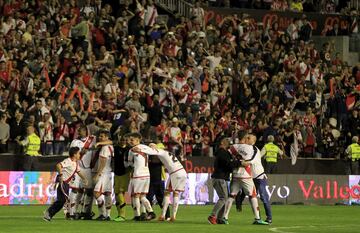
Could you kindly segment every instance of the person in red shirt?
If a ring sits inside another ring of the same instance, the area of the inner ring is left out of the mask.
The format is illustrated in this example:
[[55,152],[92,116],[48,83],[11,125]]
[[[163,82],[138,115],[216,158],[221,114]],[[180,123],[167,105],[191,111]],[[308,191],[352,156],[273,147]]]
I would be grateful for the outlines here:
[[9,81],[9,74],[6,68],[6,64],[5,61],[0,61],[0,81],[5,85],[7,85]]

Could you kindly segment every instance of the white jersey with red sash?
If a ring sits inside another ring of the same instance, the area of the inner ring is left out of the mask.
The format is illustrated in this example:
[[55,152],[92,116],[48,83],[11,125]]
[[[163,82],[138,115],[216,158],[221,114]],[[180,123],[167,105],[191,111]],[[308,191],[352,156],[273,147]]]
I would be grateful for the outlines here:
[[158,16],[158,14],[157,9],[155,5],[148,5],[145,9],[144,19],[146,27],[147,26],[153,26],[155,23]]
[[104,147],[103,145],[97,154],[96,152],[92,159],[91,164],[92,172],[96,172],[98,171],[99,163],[99,159],[101,158],[105,158],[106,160],[105,166],[104,167],[101,173],[102,174],[106,173],[110,173],[112,170],[111,165],[111,161],[114,156],[114,149],[112,145],[105,145]]
[[78,167],[77,162],[76,162],[70,159],[72,158],[68,158],[60,162],[62,175],[62,178],[64,182],[69,184],[70,183],[74,180],[75,174],[79,172],[79,168]]
[[153,149],[145,145],[141,144],[140,144],[135,147],[141,151],[139,152],[135,152],[132,148],[129,152],[128,159],[129,165],[134,167],[132,178],[145,178],[150,177],[150,174],[148,166],[148,154],[155,155],[159,154],[159,151]]
[[81,168],[90,168],[90,166],[93,154],[93,151],[89,150],[87,149],[89,149],[95,145],[96,141],[96,137],[91,135],[82,139],[76,139],[72,141],[70,147],[79,147],[81,151],[82,150],[84,149],[87,150],[86,153],[85,154],[81,154],[81,159],[79,160],[79,164]]
[[248,179],[252,178],[251,164],[253,163],[257,151],[255,146],[244,144],[233,144],[229,149],[229,151],[233,156],[250,163],[250,165],[249,165],[245,167],[240,166],[240,167],[233,170],[233,177],[244,179]]

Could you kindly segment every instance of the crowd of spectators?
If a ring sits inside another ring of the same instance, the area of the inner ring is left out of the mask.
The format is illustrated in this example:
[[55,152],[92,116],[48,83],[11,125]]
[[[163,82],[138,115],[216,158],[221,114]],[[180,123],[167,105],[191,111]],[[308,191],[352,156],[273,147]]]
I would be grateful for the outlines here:
[[[265,9],[270,10],[285,11],[287,10],[297,12],[309,12],[332,13],[337,13],[346,14],[350,13],[350,8],[351,0],[341,0],[343,1],[336,0],[210,0],[207,2],[209,6],[226,7],[248,8],[257,9]],[[196,2],[195,0],[191,2]]]
[[257,135],[259,144],[263,144],[268,135],[274,135],[278,145],[285,149],[285,154],[289,157],[291,145],[295,145],[302,156],[313,157],[335,157],[341,154],[338,149],[351,142],[351,136],[359,135],[360,123],[357,102],[360,78],[360,65],[350,66],[335,53],[334,43],[325,43],[321,50],[316,49],[311,38],[312,28],[305,15],[296,20],[284,31],[280,30],[276,21],[271,25],[256,24],[245,15],[229,15],[216,25],[204,22],[200,3],[194,6],[192,19],[188,19],[177,15],[166,22],[158,18],[157,7],[152,0],[134,1],[129,0],[118,6],[113,1],[87,0],[83,2],[72,0],[27,1],[23,0],[0,1],[0,130],[0,151],[20,153],[21,149],[15,142],[9,149],[8,144],[25,135],[25,125],[30,124],[35,126],[42,141],[42,155],[63,154],[68,142],[77,137],[76,129],[84,124],[88,126],[89,133],[96,134],[99,129],[109,129],[113,135],[131,132],[141,132],[145,140],[153,141],[159,138],[171,148],[181,151],[184,156],[212,156],[212,146],[220,135],[234,136],[240,130],[247,130]]

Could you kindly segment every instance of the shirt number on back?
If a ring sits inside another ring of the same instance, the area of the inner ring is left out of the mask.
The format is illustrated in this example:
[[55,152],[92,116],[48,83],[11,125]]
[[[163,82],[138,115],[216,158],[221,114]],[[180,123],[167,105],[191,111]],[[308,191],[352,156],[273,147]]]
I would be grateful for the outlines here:
[[176,154],[170,153],[168,153],[174,163],[179,161],[177,159],[175,155]]

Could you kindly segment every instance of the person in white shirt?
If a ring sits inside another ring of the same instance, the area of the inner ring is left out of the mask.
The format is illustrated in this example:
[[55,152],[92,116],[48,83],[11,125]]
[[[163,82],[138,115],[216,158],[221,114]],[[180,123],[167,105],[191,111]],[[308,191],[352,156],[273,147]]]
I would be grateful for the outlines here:
[[126,135],[129,141],[128,142],[132,149],[130,149],[128,157],[128,166],[135,168],[132,173],[131,178],[130,185],[133,198],[133,205],[135,210],[135,214],[134,221],[141,221],[140,210],[141,204],[143,205],[148,213],[146,220],[151,220],[156,218],[150,203],[146,196],[149,190],[150,180],[150,174],[148,166],[148,158],[149,154],[155,155],[160,152],[140,143],[142,136],[138,133],[130,133]]
[[264,225],[268,225],[268,223],[260,219],[260,215],[259,210],[256,190],[255,185],[252,178],[252,172],[251,167],[254,162],[254,160],[256,153],[256,149],[254,146],[245,144],[247,134],[240,132],[239,135],[239,144],[235,144],[230,147],[229,151],[233,156],[238,158],[242,161],[242,165],[238,168],[234,169],[230,188],[230,196],[225,204],[224,216],[222,220],[224,224],[228,224],[228,216],[233,202],[236,196],[240,190],[243,190],[248,197],[255,217],[253,224]]
[[[93,180],[95,184],[94,191],[94,196],[97,202],[99,211],[99,217],[95,220],[106,221],[111,220],[110,215],[112,204],[112,200],[111,196],[112,190],[112,175],[111,173],[112,169],[111,165],[111,161],[114,156],[114,150],[112,145],[103,145],[93,157],[91,163],[92,172],[95,174]],[[98,138],[100,142],[105,142],[109,141],[109,132],[104,130],[100,132]]]
[[[80,148],[76,147],[71,147],[69,150],[69,157],[64,160],[56,165],[56,168],[58,172],[58,176],[57,179],[59,183],[57,189],[57,198],[55,202],[46,210],[45,210],[43,218],[46,221],[51,221],[54,215],[61,210],[66,202],[69,198],[69,189],[75,180],[75,174],[79,175],[85,184],[88,182],[88,181],[79,169],[77,161],[80,159]],[[74,218],[74,213],[70,212],[71,217]]]
[[161,216],[159,217],[159,221],[165,221],[165,217],[167,209],[170,203],[170,197],[171,191],[173,194],[173,203],[172,216],[170,221],[175,221],[178,207],[179,203],[179,194],[185,190],[185,187],[187,178],[187,174],[183,166],[175,155],[175,154],[169,152],[161,149],[157,149],[156,144],[152,144],[148,145],[157,152],[153,154],[151,151],[147,152],[151,155],[157,155],[160,160],[169,174],[169,178],[167,181],[164,199],[163,205],[162,212]]
[[[271,206],[269,198],[269,196],[266,190],[266,186],[268,185],[267,181],[267,177],[265,173],[264,168],[261,161],[262,156],[260,150],[255,146],[256,152],[256,154],[253,160],[253,162],[251,166],[253,181],[255,185],[257,193],[259,193],[261,201],[263,202],[265,211],[267,217],[265,221],[269,223],[270,225],[272,222],[272,213]],[[251,134],[250,134],[246,136],[246,144],[253,145],[256,143],[256,136]],[[241,206],[242,202],[245,197],[244,193],[240,194],[242,195],[236,197],[237,207],[238,209],[238,205]]]
[[[96,136],[92,135],[89,135],[87,126],[83,125],[78,128],[78,133],[79,137],[71,142],[70,147],[79,147],[81,151],[81,156],[79,161],[78,161],[80,169],[88,181],[87,185],[83,184],[80,179],[76,174],[75,178],[75,182],[71,186],[72,190],[70,194],[70,205],[74,210],[76,219],[82,217],[86,220],[92,219],[92,211],[91,211],[93,199],[93,191],[94,187],[93,176],[91,166],[92,159],[95,151],[91,148],[98,147],[104,145],[111,145],[113,141],[109,140],[98,142],[96,140]],[[83,203],[83,206],[80,206],[80,203]]]
[[[93,154],[93,150],[88,150],[95,145],[96,141],[96,137],[92,135],[88,135],[88,130],[85,125],[78,128],[78,132],[79,138],[75,139],[71,142],[70,147],[76,147],[80,148],[81,154],[79,161],[79,168],[82,172],[88,181],[86,186],[82,183],[79,176],[75,175],[75,180],[71,186],[72,190],[70,193],[70,208],[72,208],[75,213],[75,217],[79,219],[82,214],[85,219],[91,219],[91,209],[93,198],[93,189],[94,185],[92,181],[92,174],[90,166]],[[84,206],[79,206],[83,198]]]

